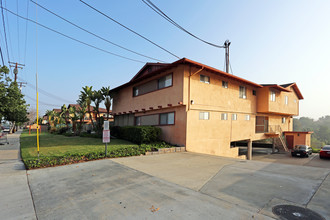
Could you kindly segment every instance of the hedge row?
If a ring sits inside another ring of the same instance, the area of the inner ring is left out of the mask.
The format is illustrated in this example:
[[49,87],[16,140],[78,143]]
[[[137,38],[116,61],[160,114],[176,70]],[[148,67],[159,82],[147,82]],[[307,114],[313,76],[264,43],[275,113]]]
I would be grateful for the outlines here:
[[[105,158],[105,153],[103,152],[92,152],[94,153],[78,154],[80,153],[74,154],[68,154],[63,156],[53,157],[40,157],[38,161],[38,159],[30,159],[24,160],[24,163],[27,170],[31,169],[49,167],[71,164],[80,162],[85,161],[95,160],[103,158]],[[107,157],[110,158],[122,157],[133,156],[137,156],[143,154],[150,150],[150,146],[146,145],[141,145],[143,146],[129,146],[116,149],[108,151]]]
[[149,126],[126,126],[122,127],[114,126],[115,127],[111,127],[111,135],[115,136],[115,137],[127,140],[137,144],[148,143],[150,143],[158,141],[161,133],[161,129],[157,127]]

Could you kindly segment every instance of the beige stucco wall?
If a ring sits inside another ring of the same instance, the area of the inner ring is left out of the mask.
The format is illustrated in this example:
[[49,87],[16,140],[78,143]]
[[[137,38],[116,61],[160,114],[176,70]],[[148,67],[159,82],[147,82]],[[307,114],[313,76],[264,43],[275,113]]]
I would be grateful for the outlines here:
[[[181,67],[169,70],[163,73],[140,82],[137,84],[122,89],[114,95],[113,100],[113,106],[112,113],[116,113],[123,112],[129,113],[129,111],[135,112],[135,110],[143,111],[141,110],[144,109],[149,110],[150,106],[151,107],[157,110],[158,106],[167,107],[168,104],[172,104],[174,106],[183,101],[183,85],[182,76],[183,71]],[[133,97],[133,87],[164,76],[173,72],[172,86],[159,90],[144,94],[139,96]]]
[[[267,87],[263,87],[265,88],[260,88],[258,91],[258,98],[257,111],[259,112],[268,113],[266,112],[280,114],[295,115],[299,115],[299,99],[293,89],[294,88],[290,88],[291,92],[287,92],[281,91]],[[270,90],[275,91],[276,95],[275,101],[271,101],[270,98]],[[288,98],[288,103],[286,106],[285,101],[285,96],[289,97]]]
[[156,110],[150,111],[143,113],[136,113],[135,116],[143,116],[156,114],[172,112],[175,112],[175,124],[173,125],[168,125],[156,126],[161,128],[162,132],[161,139],[167,142],[172,144],[176,144],[181,146],[185,146],[186,134],[186,117],[185,106],[177,106],[175,107],[170,107],[163,109]]

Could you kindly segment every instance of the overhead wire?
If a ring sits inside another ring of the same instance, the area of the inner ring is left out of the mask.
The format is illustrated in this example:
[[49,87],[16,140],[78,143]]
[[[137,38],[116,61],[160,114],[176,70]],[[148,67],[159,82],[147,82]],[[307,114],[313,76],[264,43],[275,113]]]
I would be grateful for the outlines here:
[[82,0],[79,0],[79,1],[95,11],[112,21],[124,28],[128,30],[138,36],[142,38],[152,44],[156,46],[164,51],[177,58],[179,59],[181,58],[163,47],[154,42],[140,34],[128,27],[122,24],[108,15],[104,13]]
[[[17,34],[18,48],[18,60],[20,64],[20,40],[19,36],[20,38],[19,29],[19,20],[17,16]],[[16,0],[16,5],[17,15],[18,13],[18,0]]]
[[[6,12],[5,10],[6,18],[7,28],[8,36],[9,46],[10,52],[11,58],[10,56],[11,61],[15,61],[14,60],[15,55],[14,57],[13,47],[12,44],[13,46],[11,39],[12,39],[11,34],[9,23],[7,10]],[[5,0],[4,1],[5,8],[7,8],[7,1]]]
[[98,50],[115,56],[128,60],[141,63],[145,63],[145,62],[138,60],[130,58],[114,53],[111,52],[107,50],[105,50],[95,46],[82,41],[67,35],[55,30],[44,25],[38,22],[32,20],[28,18],[26,18],[22,16],[17,14],[6,8],[2,7],[3,9],[12,14],[19,17],[19,18],[27,20],[44,28],[65,37],[77,42],[83,44],[87,46]]
[[[27,44],[28,30],[28,20],[26,20],[25,36],[25,40],[24,53],[24,63],[25,65],[26,57]],[[27,10],[26,12],[27,16],[25,17],[29,18],[29,2],[31,1],[27,1]]]
[[33,3],[39,7],[52,14],[66,22],[74,26],[79,29],[84,31],[104,41],[120,48],[135,54],[146,58],[162,62],[166,62],[161,60],[160,60],[137,52],[122,46],[106,39],[105,38],[98,35],[74,23],[53,12],[45,7],[39,4],[32,0],[29,0]]
[[1,5],[2,11],[1,9],[3,25],[5,40],[7,54],[8,62],[10,61],[9,54],[8,44],[7,40],[6,27],[4,17],[3,9],[2,0],[1,1]]
[[220,48],[224,48],[224,46],[222,45],[218,45],[202,39],[199,37],[193,34],[184,28],[173,20],[168,16],[160,9],[154,4],[149,0],[142,0],[143,4],[144,3],[150,8],[166,20],[181,30],[198,40],[214,47]]
[[[38,88],[38,91],[44,95],[45,95],[49,97],[63,102],[70,103],[74,103],[74,102],[67,100],[61,97],[55,95],[40,88]],[[36,86],[33,84],[29,82],[27,82],[27,86],[34,90],[36,89]],[[23,80],[19,77],[18,78],[19,80]]]
[[[55,107],[53,106],[58,107],[58,105],[56,105],[44,102],[40,101],[39,102],[39,103],[47,106],[51,106]],[[31,100],[36,102],[36,99],[28,95],[24,94],[24,96],[30,99],[31,99]]]

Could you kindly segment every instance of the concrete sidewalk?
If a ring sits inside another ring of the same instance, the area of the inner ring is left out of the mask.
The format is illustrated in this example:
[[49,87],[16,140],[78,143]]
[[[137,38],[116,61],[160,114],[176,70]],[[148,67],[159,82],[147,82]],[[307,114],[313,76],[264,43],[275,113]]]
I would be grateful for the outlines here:
[[22,131],[18,131],[17,133],[8,135],[9,144],[0,145],[0,213],[1,219],[36,219],[33,203],[30,191],[27,180],[27,176],[25,168],[20,158],[20,146],[19,137]]

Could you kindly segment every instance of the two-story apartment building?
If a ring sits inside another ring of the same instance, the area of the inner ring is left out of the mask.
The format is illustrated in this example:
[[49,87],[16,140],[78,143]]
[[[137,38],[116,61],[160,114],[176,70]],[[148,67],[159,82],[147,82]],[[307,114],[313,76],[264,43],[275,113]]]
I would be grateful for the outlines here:
[[148,125],[159,126],[162,130],[162,139],[170,143],[185,146],[187,151],[201,153],[231,157],[238,157],[238,149],[232,145],[233,142],[245,140],[249,142],[249,149],[251,154],[252,141],[274,137],[279,137],[282,131],[292,131],[293,125],[292,116],[299,114],[299,101],[303,98],[296,84],[292,83],[283,85],[261,85],[227,73],[191,60],[184,58],[169,64],[147,63],[129,82],[111,90],[113,94],[113,107],[112,112],[115,118],[115,125],[121,126],[132,125]]

